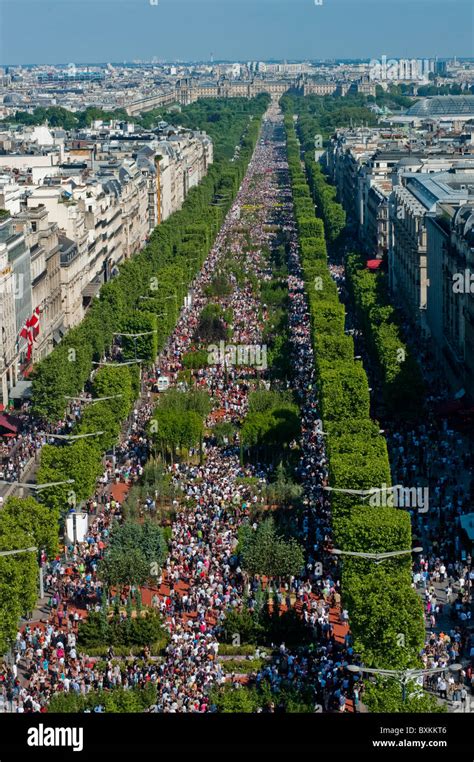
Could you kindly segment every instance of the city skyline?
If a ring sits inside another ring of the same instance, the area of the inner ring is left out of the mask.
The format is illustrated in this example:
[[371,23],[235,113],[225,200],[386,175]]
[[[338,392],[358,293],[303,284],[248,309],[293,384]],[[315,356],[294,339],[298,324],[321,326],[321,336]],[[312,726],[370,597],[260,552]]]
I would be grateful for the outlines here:
[[[100,0],[94,3],[93,23],[85,11],[93,0],[50,0],[41,3],[36,0],[0,0],[0,61],[1,65],[54,64],[72,61],[93,63],[159,59],[173,61],[239,60],[284,60],[373,58],[385,53],[389,57],[469,57],[473,55],[473,9],[467,0],[418,0],[414,3],[400,0],[395,4],[390,0],[364,0],[358,4],[344,0],[323,0],[321,5],[309,0],[184,0],[117,0]],[[4,34],[7,29],[20,29],[28,45],[18,45],[18,37]]]

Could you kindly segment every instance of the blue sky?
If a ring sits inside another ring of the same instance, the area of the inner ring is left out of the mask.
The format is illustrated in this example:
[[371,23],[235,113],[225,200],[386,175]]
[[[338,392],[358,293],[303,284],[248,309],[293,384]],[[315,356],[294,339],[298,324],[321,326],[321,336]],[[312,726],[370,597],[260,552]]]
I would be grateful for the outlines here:
[[324,58],[378,58],[382,55],[420,57],[474,56],[473,0],[322,0],[322,5],[316,5],[314,0],[0,0],[0,63],[68,63],[149,60],[154,56],[164,60],[202,60],[214,55],[214,59],[246,60]]

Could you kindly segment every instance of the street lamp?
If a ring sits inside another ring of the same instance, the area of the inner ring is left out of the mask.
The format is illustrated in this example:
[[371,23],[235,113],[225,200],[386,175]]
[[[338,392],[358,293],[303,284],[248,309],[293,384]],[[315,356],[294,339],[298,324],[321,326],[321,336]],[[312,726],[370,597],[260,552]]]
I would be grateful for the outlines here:
[[113,367],[118,367],[142,362],[144,361],[141,357],[133,360],[127,361],[121,363],[117,362],[97,361],[92,362],[93,365]]
[[101,401],[105,401],[124,396],[120,393],[115,395],[96,398],[90,398],[65,396],[66,399],[73,401],[82,402],[90,404],[93,404]]
[[[132,334],[133,333],[124,333],[116,332],[112,335],[123,336],[132,338],[136,338],[140,337],[157,333],[157,329],[150,331]],[[144,297],[139,297],[142,298]]]
[[361,673],[374,674],[395,679],[402,687],[402,697],[404,704],[406,700],[406,688],[409,681],[424,676],[444,672],[448,670],[453,673],[458,672],[462,669],[462,664],[455,663],[448,666],[425,669],[420,669],[414,668],[402,670],[382,669],[369,668],[362,665],[355,665],[353,664],[345,666],[347,670],[353,673]]
[[85,438],[103,435],[105,431],[98,431],[96,432],[89,433],[74,435],[48,434],[48,436],[58,439],[69,441],[73,441]]
[[29,547],[29,548],[7,551],[2,551],[0,552],[0,556],[6,556],[13,555],[24,552],[35,552],[39,549],[36,547]]
[[380,487],[373,487],[369,489],[338,488],[325,485],[316,485],[321,489],[325,491],[342,493],[346,494],[360,496],[363,500],[379,492],[391,492],[398,489],[400,485],[396,485]]
[[27,483],[19,482],[8,482],[4,480],[0,480],[0,484],[8,484],[17,486],[23,488],[27,488],[33,490],[38,490],[45,489],[51,487],[74,483],[76,481],[74,479],[70,479],[64,481],[40,484]]
[[[116,332],[112,335],[117,336],[123,336],[129,338],[133,338],[134,344],[135,362],[138,362],[137,357],[137,338],[144,336],[152,335],[157,333],[157,329],[152,330],[144,332],[136,333],[132,333]],[[142,386],[142,380],[140,376],[140,382]]]
[[421,547],[416,547],[411,549],[391,551],[385,552],[373,553],[346,551],[340,549],[334,548],[329,551],[335,555],[345,555],[362,558],[370,560],[374,560],[376,564],[378,564],[388,559],[413,553],[421,553],[424,549]]

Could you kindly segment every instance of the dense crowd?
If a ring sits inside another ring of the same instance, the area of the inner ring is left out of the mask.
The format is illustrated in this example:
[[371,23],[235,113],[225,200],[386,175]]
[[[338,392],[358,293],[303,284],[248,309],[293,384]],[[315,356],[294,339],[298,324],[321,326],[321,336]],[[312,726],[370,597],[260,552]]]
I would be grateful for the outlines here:
[[[130,484],[140,478],[152,447],[146,429],[155,407],[151,392],[155,378],[161,374],[177,385],[184,354],[197,347],[195,337],[201,311],[208,301],[205,292],[225,255],[244,264],[246,273],[261,282],[272,277],[263,248],[276,246],[275,208],[287,242],[290,340],[292,351],[293,386],[301,412],[301,455],[296,471],[304,489],[303,508],[296,522],[306,550],[306,565],[300,577],[293,577],[275,591],[279,606],[298,609],[313,636],[311,646],[294,651],[284,644],[250,679],[256,685],[268,682],[278,703],[278,688],[284,684],[297,690],[309,687],[314,711],[346,711],[349,699],[358,705],[361,681],[344,669],[352,655],[351,636],[335,637],[334,611],[345,624],[348,612],[341,611],[336,558],[330,552],[330,503],[323,488],[328,482],[328,465],[321,428],[308,309],[300,263],[280,114],[272,107],[242,186],[201,271],[193,283],[193,302],[185,307],[163,352],[144,380],[143,392],[112,458],[107,461],[96,491],[87,504],[91,517],[86,541],[68,548],[67,557],[54,559],[48,563],[45,582],[50,599],[50,614],[45,626],[26,626],[19,631],[14,650],[14,664],[0,675],[0,692],[15,712],[43,711],[54,693],[72,691],[84,695],[93,690],[118,686],[126,688],[153,682],[157,688],[156,712],[213,712],[209,689],[230,679],[237,689],[240,683],[236,675],[226,678],[218,658],[218,640],[227,611],[255,605],[256,586],[244,576],[236,554],[238,526],[249,520],[252,504],[262,500],[243,479],[254,476],[264,485],[272,470],[263,463],[241,466],[237,441],[219,448],[211,437],[205,442],[205,463],[183,462],[167,466],[175,491],[182,494],[173,522],[169,553],[162,571],[161,585],[153,591],[152,604],[160,611],[171,638],[163,660],[138,659],[132,664],[117,664],[110,653],[105,666],[81,654],[77,641],[79,623],[88,611],[101,609],[103,590],[96,571],[107,544],[112,522],[121,519],[122,506],[110,495],[111,486],[118,481]],[[458,621],[467,610],[467,599],[459,598],[459,589],[466,585],[466,569],[460,566],[455,546],[451,547],[449,526],[464,508],[467,495],[461,486],[450,492],[449,504],[441,481],[439,504],[446,534],[438,532],[432,555],[420,558],[413,582],[429,595],[426,605],[436,612],[436,595],[431,589],[433,573],[451,590]],[[215,407],[207,422],[211,427],[217,420],[241,421],[248,410],[249,392],[257,379],[266,381],[265,369],[211,364],[193,373],[198,387],[209,391]],[[250,287],[231,276],[232,292],[218,301],[233,312],[233,345],[260,345],[267,313]],[[428,665],[453,662],[468,645],[462,623],[456,621],[448,635],[430,634],[423,657]],[[430,460],[436,469],[438,452],[445,458],[446,486],[449,482],[454,434],[446,432],[444,442]],[[406,457],[394,460],[394,468],[411,468],[415,449],[408,433],[405,439],[393,442]],[[344,268],[334,267],[333,276],[343,289]],[[69,426],[80,413],[79,405],[60,426]],[[240,213],[247,204],[252,206],[252,214]]]
[[18,431],[14,434],[3,437],[0,447],[0,495],[8,485],[2,485],[1,482],[15,482],[25,480],[27,471],[32,465],[37,455],[44,444],[50,444],[56,441],[51,434],[65,434],[69,433],[81,415],[82,406],[80,402],[71,402],[68,406],[68,410],[64,418],[53,424],[47,424],[43,421],[39,422],[31,413],[31,406],[29,402],[24,402],[18,414],[14,416]]
[[[468,441],[462,433],[450,427],[447,420],[436,414],[436,404],[447,396],[447,386],[437,369],[428,349],[425,345],[420,355],[420,362],[430,394],[427,399],[429,414],[424,422],[415,426],[399,419],[385,429],[392,474],[392,483],[409,488],[426,487],[427,500],[422,504],[406,508],[411,515],[414,546],[421,545],[425,551],[413,558],[413,587],[418,590],[423,601],[427,631],[426,645],[421,656],[426,667],[436,667],[459,663],[468,665],[456,675],[448,673],[425,678],[425,686],[443,698],[458,701],[460,693],[471,687],[472,659],[474,652],[474,638],[470,626],[472,610],[472,585],[474,578],[471,555],[463,549],[460,517],[470,512],[474,492],[473,457]],[[365,346],[363,334],[357,327],[345,284],[345,270],[342,264],[330,264],[330,270],[347,310],[349,330],[369,372],[375,396],[380,395],[376,374]],[[409,325],[405,323],[404,331],[414,343],[415,338]]]

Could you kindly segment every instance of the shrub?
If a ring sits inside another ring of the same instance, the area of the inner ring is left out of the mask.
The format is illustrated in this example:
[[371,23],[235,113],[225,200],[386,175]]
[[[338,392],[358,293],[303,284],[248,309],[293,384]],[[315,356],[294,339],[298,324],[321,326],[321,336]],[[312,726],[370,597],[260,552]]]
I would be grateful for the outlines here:
[[122,619],[119,615],[115,614],[111,617],[106,616],[104,612],[90,612],[86,620],[80,623],[78,635],[78,644],[82,650],[95,649],[111,646],[154,646],[155,650],[164,648],[168,641],[168,636],[158,613],[154,610],[146,610],[143,616]]
[[370,417],[370,394],[366,375],[362,366],[353,362],[340,361],[326,366],[320,370],[319,379],[321,394],[321,410],[323,421],[338,419],[347,419],[353,417]]
[[187,353],[182,356],[181,361],[183,368],[188,369],[198,369],[206,367],[208,364],[208,352],[204,349],[192,351]]
[[72,692],[66,693],[57,693],[52,696],[48,708],[50,713],[80,713],[93,710],[98,706],[102,706],[106,713],[141,713],[156,702],[156,684],[148,683],[142,687],[136,687],[125,690],[116,687],[106,691],[91,691],[86,696]]
[[224,672],[229,673],[245,674],[253,672],[258,672],[265,664],[265,660],[260,658],[252,659],[239,660],[237,659],[221,661],[221,666]]

